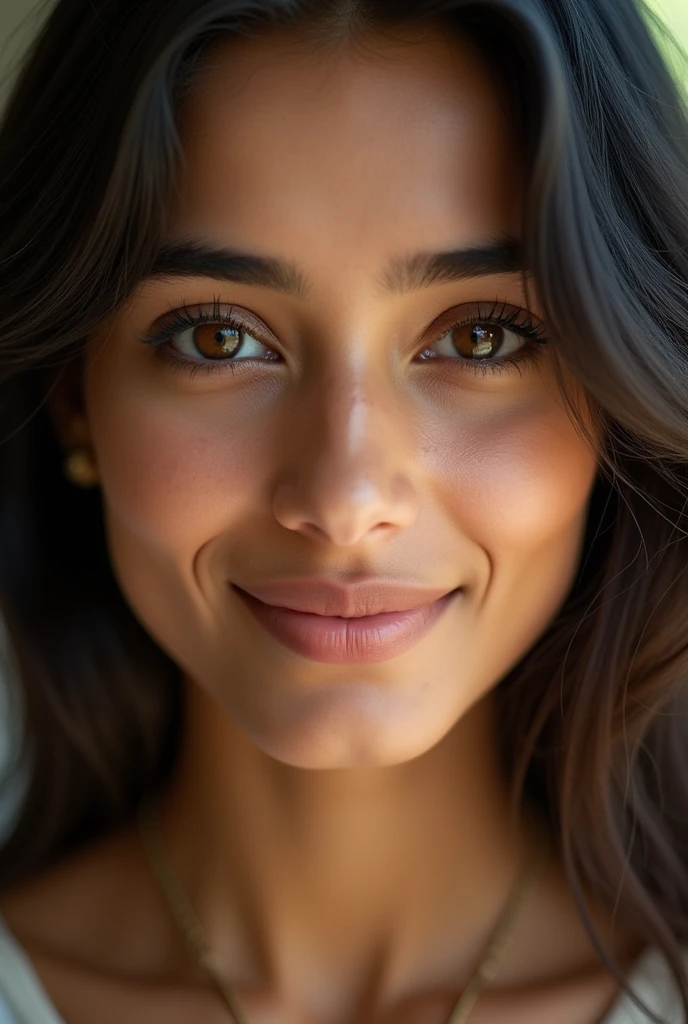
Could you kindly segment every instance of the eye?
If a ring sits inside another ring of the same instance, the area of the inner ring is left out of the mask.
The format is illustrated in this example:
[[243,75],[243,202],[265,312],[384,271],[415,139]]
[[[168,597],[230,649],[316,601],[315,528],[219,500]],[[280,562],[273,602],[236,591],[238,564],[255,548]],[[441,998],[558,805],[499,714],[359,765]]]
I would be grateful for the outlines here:
[[[282,358],[271,341],[264,342],[260,339],[270,333],[256,325],[250,313],[233,306],[224,307],[217,298],[210,308],[184,306],[171,311],[156,322],[157,331],[140,339],[142,343],[151,346],[177,370],[186,368],[193,378],[200,371],[207,373],[236,372],[242,364],[280,362]],[[422,361],[440,360],[461,371],[495,375],[508,372],[510,367],[521,369],[538,359],[546,340],[542,327],[525,309],[497,302],[492,304],[472,303],[459,307],[464,317],[446,326],[435,340],[416,357]],[[446,324],[450,317],[448,312],[443,318]]]
[[480,303],[470,304],[465,318],[444,329],[431,345],[420,354],[421,361],[442,358],[458,363],[460,368],[490,370],[495,372],[530,361],[538,356],[538,347],[545,343],[543,330],[525,310],[496,303],[489,309]]
[[439,346],[439,354],[447,356],[458,355],[471,360],[481,360],[492,357],[513,355],[525,342],[514,332],[497,325],[476,323],[453,327],[442,336],[434,344]]
[[173,350],[189,359],[195,359],[227,361],[240,355],[245,358],[262,358],[266,352],[271,351],[251,333],[250,329],[235,320],[233,324],[215,322],[201,323],[169,336],[169,346]]

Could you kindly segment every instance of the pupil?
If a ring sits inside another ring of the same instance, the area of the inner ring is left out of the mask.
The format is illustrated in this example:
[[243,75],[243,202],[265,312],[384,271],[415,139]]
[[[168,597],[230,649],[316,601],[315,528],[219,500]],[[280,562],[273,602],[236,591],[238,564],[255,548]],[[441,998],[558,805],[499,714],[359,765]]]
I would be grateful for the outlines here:
[[485,328],[475,324],[471,332],[471,342],[476,346],[471,354],[474,359],[494,354],[493,349],[494,331],[489,328]]
[[241,344],[239,333],[235,328],[229,327],[221,328],[215,335],[215,343],[221,348],[223,353],[228,354],[233,354],[237,351]]

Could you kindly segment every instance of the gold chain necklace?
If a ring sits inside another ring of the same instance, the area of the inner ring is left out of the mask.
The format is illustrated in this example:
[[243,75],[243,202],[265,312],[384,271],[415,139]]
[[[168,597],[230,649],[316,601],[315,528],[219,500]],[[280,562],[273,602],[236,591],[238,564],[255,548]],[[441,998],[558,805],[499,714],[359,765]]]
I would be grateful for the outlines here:
[[[170,909],[198,964],[210,977],[237,1024],[249,1024],[236,995],[215,965],[213,956],[202,928],[181,884],[166,855],[156,808],[153,802],[143,802],[138,811],[138,828],[144,851],[152,869],[160,884]],[[463,1024],[482,991],[497,975],[501,962],[503,951],[513,930],[517,916],[525,901],[525,897],[544,867],[549,850],[549,832],[538,824],[538,834],[533,854],[512,892],[490,940],[483,958],[466,985],[446,1024]]]

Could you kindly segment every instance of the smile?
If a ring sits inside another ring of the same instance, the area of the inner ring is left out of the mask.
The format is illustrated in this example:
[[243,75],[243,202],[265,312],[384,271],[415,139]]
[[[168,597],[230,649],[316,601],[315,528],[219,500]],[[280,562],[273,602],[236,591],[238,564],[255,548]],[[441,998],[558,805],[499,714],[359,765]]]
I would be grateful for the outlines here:
[[312,660],[327,663],[365,663],[385,661],[403,653],[424,637],[463,590],[459,587],[432,603],[413,609],[352,618],[318,615],[267,604],[233,585],[233,590],[256,619],[270,635],[291,651]]

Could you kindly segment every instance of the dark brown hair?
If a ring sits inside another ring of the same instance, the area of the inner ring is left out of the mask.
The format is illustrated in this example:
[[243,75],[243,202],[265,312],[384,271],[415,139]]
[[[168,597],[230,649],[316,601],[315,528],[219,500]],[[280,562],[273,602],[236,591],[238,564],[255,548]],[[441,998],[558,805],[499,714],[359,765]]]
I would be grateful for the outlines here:
[[[625,976],[599,936],[586,908],[582,885],[590,886],[641,934],[661,947],[679,984],[688,1021],[688,983],[679,947],[688,944],[688,515],[688,117],[657,46],[650,13],[628,0],[59,0],[26,59],[0,131],[0,602],[7,628],[15,711],[23,723],[15,764],[28,780],[13,830],[0,850],[0,888],[8,887],[130,819],[143,795],[163,787],[175,762],[184,711],[179,671],[140,625],[122,596],[108,556],[100,493],[74,490],[62,477],[62,454],[46,413],[46,397],[57,370],[79,359],[88,335],[124,303],[153,266],[182,157],[176,111],[208,44],[223,33],[245,35],[296,24],[324,45],[432,21],[473,40],[509,91],[528,163],[526,259],[560,363],[578,380],[593,413],[600,469],[591,495],[583,554],[569,595],[540,639],[497,685],[501,750],[516,812],[525,795],[541,807],[551,825],[582,918],[609,970],[625,988]],[[582,436],[590,436],[561,380],[562,394]]]

